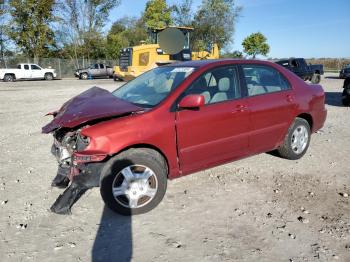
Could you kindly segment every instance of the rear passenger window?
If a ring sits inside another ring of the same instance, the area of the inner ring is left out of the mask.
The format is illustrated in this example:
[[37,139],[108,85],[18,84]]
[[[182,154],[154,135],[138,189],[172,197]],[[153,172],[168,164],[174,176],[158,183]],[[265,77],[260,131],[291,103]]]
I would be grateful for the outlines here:
[[185,92],[184,91],[183,97],[190,94],[200,94],[204,96],[205,100],[205,104],[211,104],[225,101],[240,98],[241,94],[237,69],[234,65],[229,67],[222,67],[208,71],[195,80]]
[[278,71],[271,67],[266,66],[254,65],[244,65],[243,68],[244,75],[248,92],[248,96],[252,96],[269,93],[277,92],[290,89],[289,82]]
[[104,69],[104,65],[102,64],[100,64],[100,69]]
[[27,70],[29,70],[29,65],[24,65],[24,69]]

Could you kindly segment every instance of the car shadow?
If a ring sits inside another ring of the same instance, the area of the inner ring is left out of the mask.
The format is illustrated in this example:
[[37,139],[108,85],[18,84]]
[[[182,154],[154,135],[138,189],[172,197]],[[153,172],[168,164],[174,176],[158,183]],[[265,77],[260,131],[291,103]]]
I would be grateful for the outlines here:
[[122,216],[112,211],[105,206],[102,214],[101,219],[97,233],[95,239],[92,250],[92,262],[111,261],[117,261],[126,262],[131,261],[132,253],[132,233],[131,216]]
[[336,106],[343,107],[342,100],[342,92],[325,92],[325,104],[333,106]]
[[325,79],[341,79],[337,76],[326,76]]

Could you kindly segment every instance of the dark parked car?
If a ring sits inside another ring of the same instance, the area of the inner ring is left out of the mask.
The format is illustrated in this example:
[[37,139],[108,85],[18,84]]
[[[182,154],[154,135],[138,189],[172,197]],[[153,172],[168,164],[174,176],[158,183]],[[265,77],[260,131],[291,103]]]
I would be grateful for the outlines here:
[[112,92],[96,87],[92,88],[69,100],[56,112],[52,113],[55,118],[42,129],[43,133],[52,133],[54,137],[52,152],[57,158],[59,167],[58,173],[53,182],[53,186],[67,187],[70,180],[70,185],[51,207],[52,211],[58,213],[68,212],[73,204],[86,189],[96,186],[100,186],[101,195],[107,206],[119,213],[126,215],[144,213],[156,207],[164,196],[167,186],[167,179],[172,179],[235,160],[260,153],[276,150],[279,155],[287,159],[299,159],[306,153],[310,142],[311,134],[322,127],[326,119],[325,96],[321,85],[308,85],[294,74],[277,64],[263,61],[249,60],[206,60],[185,62],[156,68],[145,73]]
[[344,65],[344,68],[340,70],[339,74],[339,78],[344,79],[348,77],[350,77],[350,65],[346,65],[345,67]]
[[342,96],[342,102],[344,106],[349,106],[350,104],[350,76],[348,77],[344,80],[344,82]]
[[105,77],[112,78],[113,76],[113,71],[112,67],[109,66],[104,64],[92,64],[94,65],[90,65],[88,68],[82,69],[77,69],[74,76],[84,80],[91,78],[107,78]]
[[323,65],[319,64],[320,65],[308,65],[305,60],[304,58],[293,58],[286,60],[282,60],[275,62],[277,63],[288,69],[293,72],[305,81],[309,80],[310,81],[315,84],[319,83],[321,79],[321,75],[323,75],[324,74]]

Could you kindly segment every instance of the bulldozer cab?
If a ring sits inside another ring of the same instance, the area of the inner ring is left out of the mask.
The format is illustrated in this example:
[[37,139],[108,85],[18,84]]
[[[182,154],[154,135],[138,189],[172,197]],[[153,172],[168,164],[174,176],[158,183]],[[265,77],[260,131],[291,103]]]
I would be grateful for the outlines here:
[[194,29],[190,27],[181,27],[169,26],[171,27],[157,28],[149,28],[149,35],[151,43],[159,45],[159,50],[157,50],[158,54],[168,54],[170,60],[179,61],[186,61],[191,60],[190,37],[190,33]]
[[159,34],[168,28],[172,28],[177,29],[181,31],[185,38],[184,50],[185,49],[189,49],[190,47],[190,32],[194,30],[194,28],[188,27],[177,27],[169,26],[171,27],[157,28],[149,28],[149,36],[152,44],[159,44]]
[[219,57],[219,52],[216,44],[202,51],[196,52],[192,52],[190,44],[190,34],[194,29],[190,27],[169,26],[171,27],[157,28],[148,28],[149,37],[149,41],[139,44],[141,45],[125,48],[123,48],[120,53],[119,65],[114,67],[113,79],[117,80],[120,79],[128,81],[149,70],[156,67],[173,63],[180,61],[185,61],[207,59],[214,59]]

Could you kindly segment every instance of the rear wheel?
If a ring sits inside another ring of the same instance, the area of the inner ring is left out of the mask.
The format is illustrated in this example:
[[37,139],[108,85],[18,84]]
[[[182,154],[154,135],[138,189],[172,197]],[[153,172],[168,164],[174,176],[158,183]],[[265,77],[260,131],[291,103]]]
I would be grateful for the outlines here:
[[311,135],[310,126],[308,122],[304,119],[300,118],[296,118],[294,122],[289,129],[286,137],[282,146],[277,150],[280,156],[287,159],[294,160],[301,158],[306,152],[309,146]]
[[123,215],[129,215],[145,213],[156,207],[161,201],[166,191],[167,183],[167,166],[162,156],[156,151],[144,148],[138,148],[136,149],[130,149],[118,155],[111,159],[106,164],[101,174],[100,189],[101,195],[106,205],[114,211]]
[[314,84],[319,84],[321,80],[321,75],[317,73],[314,73],[314,74],[311,79],[311,82]]
[[15,79],[14,75],[10,74],[7,74],[5,75],[3,80],[5,81],[3,82],[14,82],[15,80]]
[[342,104],[345,106],[349,106],[350,104],[350,82],[349,85],[345,88],[344,89],[342,95]]
[[116,81],[123,81],[123,80],[114,75],[113,76],[113,80]]
[[52,80],[53,80],[53,74],[51,73],[46,73],[44,77],[46,81],[47,80],[49,81]]

